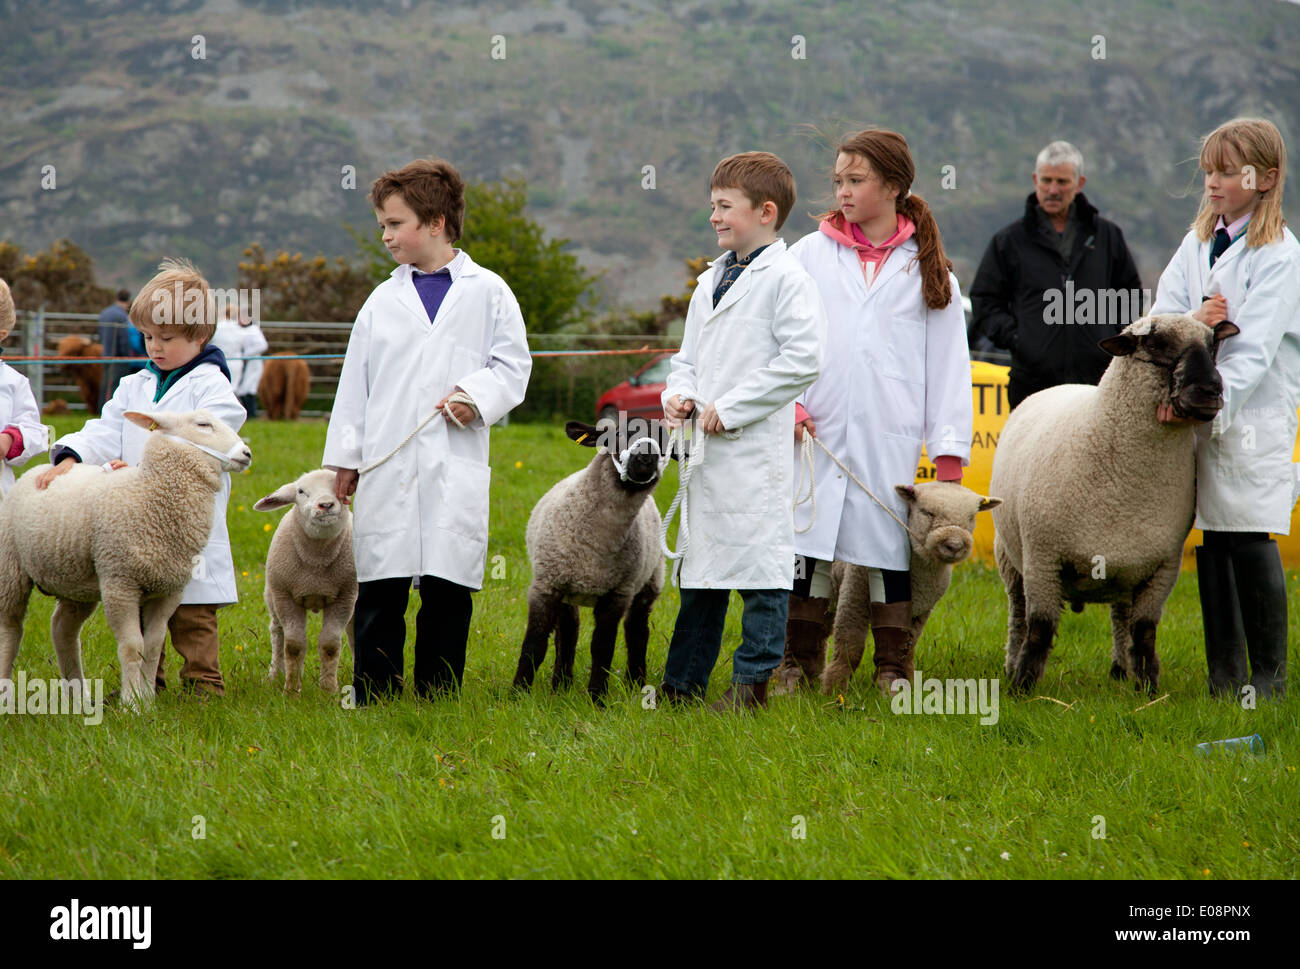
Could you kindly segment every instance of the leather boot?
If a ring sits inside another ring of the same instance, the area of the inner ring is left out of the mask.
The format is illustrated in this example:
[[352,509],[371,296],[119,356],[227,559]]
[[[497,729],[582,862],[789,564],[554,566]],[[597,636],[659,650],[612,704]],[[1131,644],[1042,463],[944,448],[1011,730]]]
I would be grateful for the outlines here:
[[817,690],[825,663],[827,639],[830,633],[827,617],[829,599],[822,597],[805,598],[792,594],[789,598],[785,651],[782,661],[773,674],[772,691],[774,695],[789,695],[800,687]]
[[700,702],[703,698],[699,695],[691,691],[682,691],[665,682],[660,685],[658,692],[658,700],[669,707],[685,707]]
[[1234,573],[1251,670],[1250,684],[1255,688],[1257,698],[1284,697],[1286,693],[1287,669],[1287,609],[1285,575],[1277,543],[1271,540],[1236,547],[1231,554],[1232,569]]
[[1239,698],[1241,687],[1248,681],[1246,640],[1231,559],[1227,554],[1215,552],[1203,545],[1195,549],[1208,672],[1209,693],[1213,697]]
[[911,608],[911,601],[890,603],[871,602],[871,621],[874,653],[873,657],[876,684],[884,696],[891,697],[891,684],[898,679],[911,680],[914,671]]
[[767,682],[751,684],[733,683],[711,708],[713,711],[721,713],[736,712],[759,708],[767,708]]

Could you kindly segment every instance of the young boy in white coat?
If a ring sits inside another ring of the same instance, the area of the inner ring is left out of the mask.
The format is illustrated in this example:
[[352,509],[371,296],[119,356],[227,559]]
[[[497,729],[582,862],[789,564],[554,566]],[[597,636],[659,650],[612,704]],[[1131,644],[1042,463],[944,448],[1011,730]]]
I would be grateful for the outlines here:
[[680,565],[681,604],[668,653],[662,691],[670,703],[703,696],[720,648],[731,589],[738,590],[744,602],[742,640],[733,657],[732,685],[714,706],[719,712],[766,706],[767,681],[781,658],[794,559],[793,482],[788,450],[795,423],[794,400],[819,375],[827,320],[814,282],[776,235],[795,203],[795,179],[786,164],[768,152],[749,152],[722,159],[711,176],[711,222],[726,253],[702,274],[689,306],[681,352],[674,356],[662,401],[670,423],[693,416],[705,437],[686,494],[689,543]]
[[[1239,698],[1247,681],[1259,697],[1285,696],[1287,681],[1287,609],[1285,575],[1278,547],[1268,533],[1287,534],[1300,480],[1291,459],[1297,432],[1296,406],[1300,399],[1300,244],[1284,223],[1281,206],[1285,176],[1285,149],[1279,129],[1267,120],[1246,118],[1226,122],[1203,139],[1200,157],[1206,189],[1195,222],[1161,277],[1151,313],[1188,313],[1211,327],[1227,319],[1240,330],[1219,346],[1216,365],[1223,384],[1223,407],[1211,424],[1197,428],[1195,526],[1203,530],[1204,542],[1196,554],[1211,695]],[[1184,422],[1163,404],[1158,417],[1166,423]]]
[[355,492],[353,543],[359,586],[355,615],[354,691],[357,704],[402,692],[406,610],[412,577],[420,576],[421,607],[416,619],[414,684],[417,695],[428,697],[458,689],[462,682],[474,590],[482,587],[489,521],[489,427],[523,400],[532,365],[518,302],[504,281],[456,248],[465,215],[464,182],[446,161],[426,158],[380,176],[369,193],[387,247],[399,265],[362,306],[350,336],[327,434],[323,464],[336,471],[336,496],[343,502]]
[[[48,432],[41,422],[41,416],[27,377],[0,360],[0,498],[9,491],[15,479],[14,469],[48,449]],[[7,339],[16,322],[15,306],[7,283],[0,278],[0,343]]]
[[[51,452],[51,467],[38,472],[37,487],[44,490],[54,478],[82,461],[121,467],[139,463],[149,431],[123,418],[126,411],[188,411],[205,408],[237,432],[247,416],[232,389],[223,353],[210,342],[216,330],[215,306],[208,283],[194,266],[183,260],[165,260],[156,276],[138,293],[128,313],[133,326],[143,334],[149,361],[144,369],[126,375],[98,418],[87,421],[80,431],[62,437]],[[231,486],[229,473],[224,473],[215,505],[211,533],[179,606],[168,622],[171,644],[182,657],[181,684],[188,691],[224,696],[224,682],[219,665],[218,607],[238,601],[233,562],[226,522],[226,509]],[[155,677],[157,690],[165,687],[163,651]]]

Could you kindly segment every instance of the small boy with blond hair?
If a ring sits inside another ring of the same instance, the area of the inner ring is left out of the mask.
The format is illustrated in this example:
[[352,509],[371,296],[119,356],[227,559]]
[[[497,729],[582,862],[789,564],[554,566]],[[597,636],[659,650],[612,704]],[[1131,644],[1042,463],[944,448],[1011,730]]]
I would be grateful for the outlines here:
[[[37,489],[45,489],[54,478],[82,461],[121,467],[138,464],[149,432],[124,418],[125,411],[158,411],[183,412],[204,408],[238,432],[247,414],[234,393],[223,352],[209,343],[216,331],[216,310],[208,282],[192,264],[183,260],[165,260],[131,304],[129,320],[144,336],[149,361],[144,369],[124,376],[99,418],[88,420],[80,431],[62,437],[51,452],[51,467],[38,473]],[[168,623],[172,645],[185,661],[180,674],[184,689],[221,696],[226,691],[219,666],[218,607],[237,602],[234,567],[226,523],[226,508],[231,486],[229,474],[223,472],[210,535],[179,606]],[[165,686],[163,650],[155,677],[158,690]]]
[[684,502],[690,543],[681,561],[681,605],[669,648],[662,690],[669,702],[702,698],[719,652],[731,589],[738,590],[744,602],[742,640],[733,657],[732,685],[713,708],[721,712],[766,706],[767,681],[783,656],[789,592],[794,578],[793,486],[791,452],[795,421],[795,399],[818,377],[826,335],[826,316],[815,282],[777,235],[795,201],[795,181],[788,167],[772,153],[748,152],[722,159],[710,179],[712,223],[725,253],[702,275],[690,302],[680,353],[674,356],[662,400],[667,418],[674,423],[693,416],[704,436]]
[[[14,469],[48,449],[48,434],[40,419],[40,412],[27,377],[0,360],[0,496],[8,492],[15,480]],[[15,306],[8,284],[0,278],[0,345],[7,339],[16,322]]]

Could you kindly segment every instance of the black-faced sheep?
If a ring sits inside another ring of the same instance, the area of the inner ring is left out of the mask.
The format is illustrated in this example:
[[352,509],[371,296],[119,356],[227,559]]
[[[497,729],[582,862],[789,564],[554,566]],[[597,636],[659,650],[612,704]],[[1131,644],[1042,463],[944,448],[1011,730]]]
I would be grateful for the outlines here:
[[318,685],[327,692],[338,692],[337,670],[344,628],[353,643],[352,617],[358,590],[351,536],[351,510],[335,497],[335,471],[319,470],[308,472],[255,503],[255,511],[268,511],[291,504],[294,509],[280,519],[268,552],[264,596],[270,618],[272,658],[267,676],[273,681],[285,676],[285,692],[300,693],[306,649],[306,612],[323,612],[323,624],[317,641],[322,666]]
[[0,680],[10,681],[32,586],[58,599],[52,618],[52,637],[63,680],[84,685],[79,630],[102,598],[106,619],[117,641],[124,704],[134,709],[152,702],[154,678],[168,625],[212,530],[216,497],[225,470],[242,470],[251,464],[251,452],[233,429],[206,410],[181,413],[125,413],[126,420],[157,431],[149,436],[138,467],[109,471],[99,466],[78,464],[40,492],[36,486],[37,470],[21,476],[0,506]]
[[[928,482],[916,485],[897,485],[896,490],[909,505],[908,524],[911,552],[910,561],[912,634],[910,650],[901,670],[875,670],[877,686],[886,694],[895,679],[910,680],[914,671],[913,656],[928,617],[949,586],[954,565],[968,558],[972,551],[976,514],[1000,505],[1000,498],[983,496],[955,482]],[[834,656],[822,675],[822,691],[831,697],[844,691],[862,659],[871,618],[867,568],[838,561],[832,565],[832,596]]]
[[999,439],[989,488],[1004,500],[994,513],[996,561],[1007,591],[1009,610],[1005,666],[1013,691],[1028,691],[1039,681],[1051,649],[1064,600],[1079,612],[1088,601],[1111,604],[1113,678],[1133,674],[1139,686],[1154,694],[1158,685],[1157,626],[1180,567],[1183,545],[1192,525],[1195,503],[1194,430],[1192,424],[1166,425],[1157,420],[1157,405],[1171,404],[1178,415],[1200,422],[1211,421],[1222,405],[1222,387],[1214,362],[1218,343],[1239,331],[1228,321],[1209,328],[1187,315],[1146,316],[1099,344],[1114,356],[1098,386],[1062,385],[1033,394],[1012,412]]
[[[526,528],[526,543],[534,574],[528,593],[529,617],[513,686],[528,690],[547,650],[552,629],[556,630],[556,658],[551,682],[556,690],[571,682],[579,627],[578,606],[592,606],[595,624],[591,640],[592,667],[587,690],[598,702],[606,691],[619,623],[623,619],[627,656],[627,680],[639,686],[645,682],[650,613],[663,585],[663,563],[659,542],[660,517],[651,497],[661,474],[657,444],[644,437],[620,453],[622,472],[607,447],[602,447],[587,467],[558,482],[535,505]],[[582,445],[596,447],[603,433],[597,427],[570,421],[565,434]]]

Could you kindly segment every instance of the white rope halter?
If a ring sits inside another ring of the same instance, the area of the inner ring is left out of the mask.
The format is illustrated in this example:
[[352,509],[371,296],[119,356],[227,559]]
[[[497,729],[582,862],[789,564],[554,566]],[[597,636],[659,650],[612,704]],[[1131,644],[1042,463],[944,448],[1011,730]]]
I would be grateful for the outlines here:
[[358,476],[371,471],[383,464],[390,459],[418,435],[421,430],[441,414],[459,428],[464,430],[465,426],[450,409],[451,403],[464,403],[477,410],[477,406],[471,397],[463,391],[455,391],[448,399],[443,409],[434,411],[421,421],[412,432],[395,447],[383,457],[358,470]]
[[657,459],[657,475],[662,473],[670,457],[665,457],[656,438],[645,436],[632,441],[616,458],[611,454],[611,461],[618,472],[622,481],[626,481],[639,485],[649,484],[655,477],[642,481],[631,478],[627,472],[627,464],[634,450],[643,442],[648,442]]
[[235,444],[226,452],[221,452],[207,446],[172,433],[163,433],[163,436],[171,440],[182,442],[198,449],[218,459],[221,463],[221,471],[227,471],[234,466],[236,459],[242,456],[240,452],[246,447],[241,440]]

